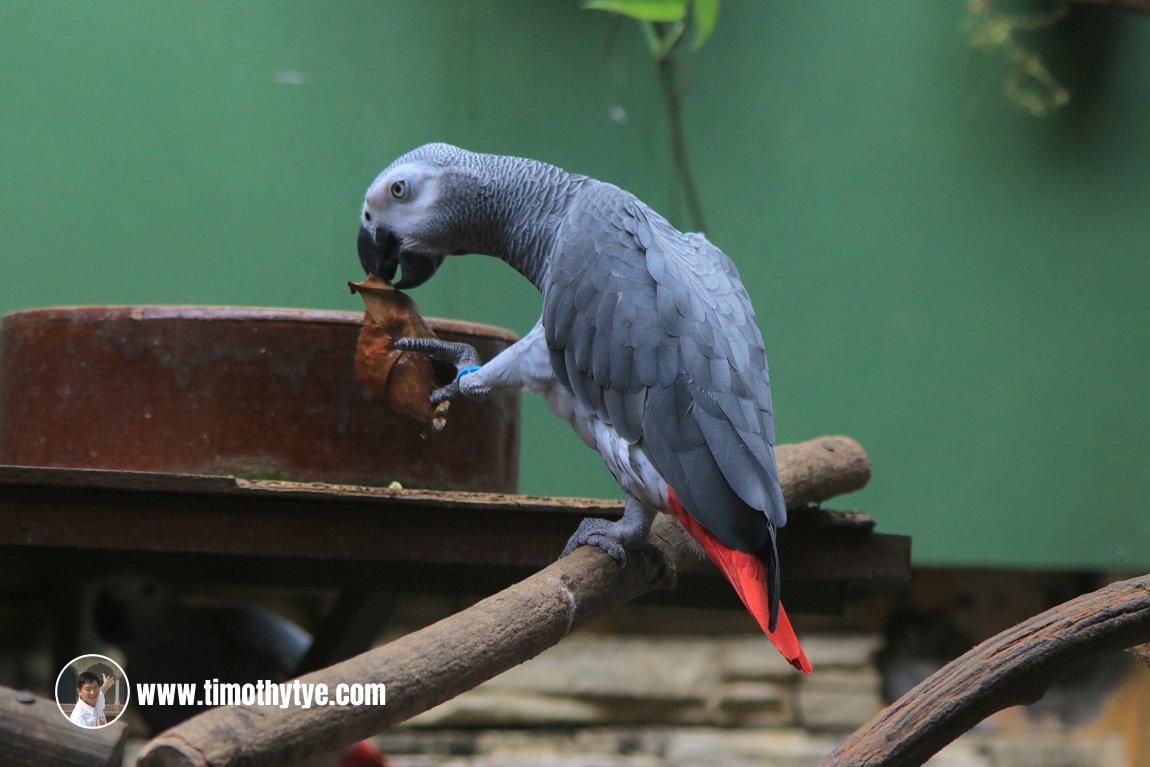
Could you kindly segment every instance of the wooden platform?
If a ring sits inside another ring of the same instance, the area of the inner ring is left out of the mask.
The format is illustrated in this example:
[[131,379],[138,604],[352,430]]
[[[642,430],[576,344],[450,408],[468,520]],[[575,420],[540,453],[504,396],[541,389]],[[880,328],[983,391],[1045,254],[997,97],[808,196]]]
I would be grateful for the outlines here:
[[[98,574],[135,571],[178,582],[263,584],[276,587],[337,588],[343,595],[331,617],[331,625],[316,632],[316,654],[305,664],[312,669],[357,650],[379,626],[362,624],[362,613],[377,608],[379,595],[438,592],[483,596],[498,591],[554,561],[582,517],[619,517],[622,503],[586,499],[411,490],[120,471],[0,466],[0,560],[5,563],[6,589],[39,593],[67,612],[72,585],[90,575],[93,562],[78,553],[99,554]],[[910,580],[910,538],[874,532],[874,520],[862,513],[806,509],[792,512],[790,524],[779,534],[788,609],[793,613],[838,611],[850,586],[904,587]],[[710,564],[702,560],[680,576],[677,589],[644,597],[649,602],[741,608],[733,592]],[[358,624],[360,638],[345,636]],[[55,653],[65,656],[71,649],[61,645]]]
[[[553,561],[580,520],[587,516],[618,517],[622,503],[588,499],[411,490],[149,473],[0,466],[0,545],[6,554],[29,552],[46,561],[79,549],[116,551],[118,563],[149,560],[150,572],[191,569],[199,577],[363,587],[398,569],[409,575],[388,585],[406,590],[490,591]],[[780,548],[792,611],[803,611],[805,600],[794,593],[803,583],[824,586],[864,583],[894,586],[909,582],[909,537],[874,532],[874,520],[862,513],[811,509],[792,512],[790,524],[780,534]],[[722,584],[708,563],[701,562],[693,575]]]

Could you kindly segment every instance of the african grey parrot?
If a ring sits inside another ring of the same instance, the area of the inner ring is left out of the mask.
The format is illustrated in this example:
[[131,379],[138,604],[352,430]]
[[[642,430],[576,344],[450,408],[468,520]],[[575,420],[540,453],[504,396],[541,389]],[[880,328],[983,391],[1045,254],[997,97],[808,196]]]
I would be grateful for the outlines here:
[[811,670],[779,600],[779,572],[775,535],[787,518],[773,451],[775,438],[765,349],[749,298],[732,261],[701,234],[680,232],[637,198],[615,186],[528,159],[474,153],[445,144],[428,144],[396,159],[369,186],[361,213],[358,247],[363,269],[391,281],[402,266],[399,290],[427,282],[448,255],[475,253],[499,256],[538,287],[543,296],[543,315],[527,335],[482,366],[463,365],[458,345],[427,339],[405,339],[400,346],[456,361],[460,373],[454,383],[432,394],[436,401],[458,393],[480,398],[501,387],[515,387],[543,393],[551,409],[569,422],[587,444],[598,451],[626,496],[621,520],[584,519],[568,543],[564,555],[583,543],[597,546],[624,565],[627,549],[644,543],[658,511],[672,512],[724,573],[761,627],[793,666]]

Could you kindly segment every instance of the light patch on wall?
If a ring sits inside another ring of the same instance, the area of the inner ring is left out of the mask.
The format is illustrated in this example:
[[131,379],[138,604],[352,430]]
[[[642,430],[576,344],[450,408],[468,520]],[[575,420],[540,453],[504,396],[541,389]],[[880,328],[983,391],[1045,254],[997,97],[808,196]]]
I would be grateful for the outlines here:
[[297,70],[279,70],[274,74],[273,79],[277,84],[298,85],[302,85],[305,81],[305,77],[303,73]]

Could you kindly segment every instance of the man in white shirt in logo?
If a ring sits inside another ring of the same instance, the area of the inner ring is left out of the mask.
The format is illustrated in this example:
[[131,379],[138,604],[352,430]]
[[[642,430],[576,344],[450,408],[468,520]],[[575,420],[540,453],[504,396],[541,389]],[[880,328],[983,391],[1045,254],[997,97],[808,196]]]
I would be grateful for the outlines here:
[[104,675],[103,685],[97,675],[90,671],[85,671],[77,676],[77,702],[70,717],[71,721],[80,726],[92,728],[99,727],[107,724],[104,708],[104,690],[110,688],[115,682],[115,677]]

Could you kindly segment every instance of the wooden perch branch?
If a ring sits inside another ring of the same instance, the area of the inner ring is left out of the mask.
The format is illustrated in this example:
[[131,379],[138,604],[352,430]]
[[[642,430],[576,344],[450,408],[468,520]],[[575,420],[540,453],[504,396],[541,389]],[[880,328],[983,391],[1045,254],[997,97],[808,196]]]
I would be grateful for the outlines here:
[[1035,702],[1057,679],[1102,655],[1150,641],[1150,575],[1114,584],[1070,601],[1015,626],[987,640],[933,674],[871,720],[820,763],[820,767],[916,767],[991,714],[1011,706]]
[[[633,553],[623,569],[600,550],[586,546],[519,583],[433,625],[351,659],[301,677],[300,683],[326,684],[333,695],[339,683],[386,683],[387,706],[310,707],[233,706],[212,709],[161,734],[148,745],[137,763],[143,767],[244,765],[248,767],[295,764],[336,750],[428,710],[541,653],[584,623],[651,590],[673,586],[679,563],[696,556],[685,533],[670,518],[660,514],[652,533],[651,546]],[[795,508],[863,487],[870,476],[869,462],[860,444],[846,437],[824,437],[798,444],[777,447],[780,476],[789,507]]]

